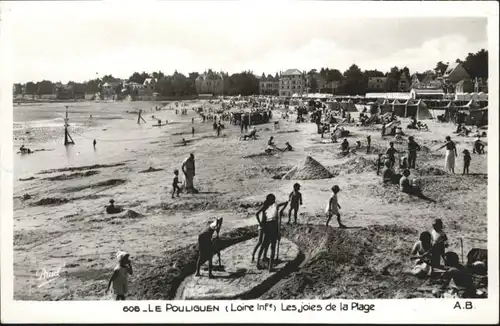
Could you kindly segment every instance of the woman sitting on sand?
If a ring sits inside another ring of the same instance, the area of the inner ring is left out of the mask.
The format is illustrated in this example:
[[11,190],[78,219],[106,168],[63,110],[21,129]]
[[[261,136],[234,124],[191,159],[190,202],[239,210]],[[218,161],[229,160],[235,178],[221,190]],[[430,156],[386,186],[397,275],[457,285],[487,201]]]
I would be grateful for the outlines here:
[[432,244],[431,241],[432,238],[430,232],[425,231],[420,234],[419,241],[415,243],[410,254],[410,259],[415,264],[410,274],[420,277],[430,275],[432,270],[431,265]]

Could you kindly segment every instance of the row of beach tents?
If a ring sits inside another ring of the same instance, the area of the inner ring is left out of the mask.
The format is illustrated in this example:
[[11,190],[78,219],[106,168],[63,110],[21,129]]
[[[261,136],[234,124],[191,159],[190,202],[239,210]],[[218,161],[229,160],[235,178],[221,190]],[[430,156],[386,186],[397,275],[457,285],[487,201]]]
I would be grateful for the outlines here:
[[486,104],[471,100],[466,103],[459,101],[441,101],[438,103],[432,103],[431,107],[423,100],[417,100],[409,99],[405,101],[395,99],[392,101],[385,99],[381,101],[370,102],[365,105],[357,105],[351,100],[338,102],[336,101],[327,101],[327,108],[333,110],[339,110],[343,109],[347,112],[358,112],[366,108],[368,113],[381,115],[394,112],[395,115],[403,118],[410,117],[415,117],[419,120],[431,119],[434,118],[432,112],[443,111],[445,119],[450,121],[457,112],[473,116],[477,116],[481,115],[483,117],[488,114],[488,108]]

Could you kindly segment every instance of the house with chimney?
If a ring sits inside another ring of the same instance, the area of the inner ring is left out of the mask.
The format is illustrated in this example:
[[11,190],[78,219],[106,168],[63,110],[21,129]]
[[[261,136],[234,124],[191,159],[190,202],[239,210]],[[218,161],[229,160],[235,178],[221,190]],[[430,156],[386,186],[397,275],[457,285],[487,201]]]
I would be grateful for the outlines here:
[[435,72],[431,71],[427,71],[423,73],[415,73],[411,76],[410,89],[426,89],[424,88],[436,89],[442,87],[442,80],[438,80],[438,76]]
[[470,79],[471,77],[464,67],[462,63],[455,62],[455,63],[448,65],[448,66],[442,77],[444,82],[455,84],[462,80],[466,79]]
[[119,79],[110,79],[105,82],[101,87],[101,96],[103,99],[114,98],[117,94],[116,90],[117,88],[121,88],[121,85],[123,85],[123,81]]

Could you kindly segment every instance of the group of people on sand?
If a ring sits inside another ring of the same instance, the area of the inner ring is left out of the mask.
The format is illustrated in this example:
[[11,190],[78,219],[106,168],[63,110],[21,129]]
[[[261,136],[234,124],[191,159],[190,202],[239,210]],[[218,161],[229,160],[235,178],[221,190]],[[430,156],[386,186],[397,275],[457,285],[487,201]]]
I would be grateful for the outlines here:
[[285,146],[284,148],[280,148],[275,144],[273,135],[272,137],[271,135],[267,143],[267,147],[265,151],[267,154],[271,153],[276,150],[281,151],[293,151],[293,149],[289,142],[285,142]]
[[[299,183],[295,183],[287,201],[278,203],[275,194],[268,194],[262,206],[255,214],[258,225],[258,241],[252,252],[251,261],[256,263],[257,269],[266,269],[272,273],[274,264],[278,259],[278,251],[284,212],[289,205],[287,224],[298,225],[298,210],[303,203],[303,199]],[[214,220],[209,221],[198,237],[199,253],[196,276],[201,276],[200,271],[201,264],[208,260],[208,274],[210,278],[213,277],[213,268],[212,259],[214,255],[218,255],[220,266],[220,248],[216,245],[222,223],[222,217]],[[337,195],[341,188],[335,184],[332,188],[332,193],[328,200],[325,211],[326,215],[326,226],[328,226],[333,216],[336,216],[340,228],[347,228],[341,221],[340,208]],[[215,233],[215,239],[211,239]]]
[[[298,182],[293,185],[293,190],[289,195],[288,200],[277,204],[275,194],[268,194],[262,207],[257,211],[256,216],[258,227],[258,241],[252,253],[252,262],[254,262],[256,253],[258,252],[256,264],[258,269],[267,269],[261,263],[268,262],[267,268],[270,272],[273,270],[273,264],[276,259],[275,255],[277,246],[281,237],[281,230],[283,213],[288,205],[290,206],[288,212],[288,224],[298,225],[298,214],[299,208],[303,203],[303,198],[300,190],[301,186]],[[332,188],[332,194],[329,199],[325,211],[327,219],[326,226],[328,227],[329,223],[333,216],[336,216],[340,228],[347,228],[342,224],[339,209],[341,208],[338,202],[337,194],[340,190],[339,186],[335,185]],[[270,248],[270,257],[268,258],[267,253]]]
[[[447,172],[454,174],[455,172],[455,160],[458,155],[456,143],[452,141],[450,136],[447,136],[445,144],[436,150],[446,148],[445,163],[445,168]],[[463,161],[463,174],[469,174],[469,169],[472,158],[469,150],[465,149],[461,152],[464,156]],[[473,153],[478,154],[484,154],[484,147],[487,145],[481,141],[480,138],[477,138],[473,145]]]
[[175,109],[175,113],[176,115],[179,114],[179,111],[181,115],[187,115],[188,111],[188,109],[184,108],[182,109]]
[[419,239],[414,245],[410,253],[410,259],[413,264],[410,273],[415,276],[423,278],[439,275],[446,280],[443,286],[436,294],[441,297],[443,290],[449,289],[450,294],[463,298],[473,298],[478,297],[472,278],[472,272],[463,266],[460,262],[458,255],[452,251],[446,251],[448,244],[448,238],[444,230],[444,225],[441,219],[436,219],[434,222],[430,231],[425,231],[421,233]]

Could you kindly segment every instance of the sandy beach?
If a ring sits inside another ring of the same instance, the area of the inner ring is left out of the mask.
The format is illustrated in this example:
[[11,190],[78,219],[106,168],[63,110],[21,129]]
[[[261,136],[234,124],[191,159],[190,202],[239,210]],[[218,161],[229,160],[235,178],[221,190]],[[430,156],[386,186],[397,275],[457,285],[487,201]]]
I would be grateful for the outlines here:
[[[275,111],[272,122],[257,126],[259,139],[240,142],[240,128],[226,122],[221,137],[217,137],[210,122],[204,123],[191,108],[211,105],[201,101],[188,101],[188,115],[176,115],[170,103],[157,112],[150,109],[164,104],[151,102],[125,102],[24,105],[14,107],[14,152],[24,143],[33,150],[45,149],[30,155],[15,155],[14,216],[14,299],[19,300],[106,300],[105,289],[115,263],[115,253],[120,250],[128,251],[134,264],[134,275],[129,282],[129,299],[172,299],[182,279],[192,273],[198,233],[210,217],[224,217],[223,238],[228,243],[256,237],[255,213],[268,193],[274,193],[279,201],[286,201],[295,182],[300,182],[305,203],[300,209],[299,226],[285,226],[283,233],[297,244],[302,256],[300,264],[291,267],[284,277],[253,297],[274,299],[339,298],[400,298],[431,297],[429,280],[420,280],[404,274],[410,268],[409,253],[420,232],[430,229],[434,219],[442,218],[449,240],[450,249],[460,254],[460,237],[465,255],[471,248],[487,248],[487,155],[472,155],[470,175],[462,176],[462,149],[472,150],[473,137],[460,137],[453,133],[455,125],[428,120],[429,131],[403,130],[422,146],[413,175],[420,180],[425,195],[436,202],[431,202],[402,193],[396,186],[384,187],[376,173],[375,162],[378,152],[385,152],[392,137],[381,138],[379,125],[367,127],[347,126],[351,147],[358,138],[366,147],[366,135],[372,135],[372,151],[368,155],[365,147],[346,156],[341,155],[339,143],[333,144],[327,136],[322,140],[313,123],[295,123],[294,115],[287,121],[279,118],[279,111]],[[190,153],[195,153],[196,169],[195,185],[199,190],[198,194],[181,193],[179,198],[170,198],[173,172]],[[304,159],[309,155],[331,172],[334,178],[315,180],[281,180],[281,176]],[[340,187],[339,200],[343,222],[349,229],[338,229],[334,218],[326,231],[324,209],[334,184]],[[456,142],[459,155],[454,176],[444,172],[444,149],[435,152],[448,135]],[[70,105],[70,130],[76,145],[66,148],[63,144],[63,122],[65,105]],[[266,142],[271,135],[280,148],[288,140],[295,151],[265,155]],[[60,271],[60,277],[40,287],[36,271],[43,269]],[[104,207],[111,198],[128,212],[115,216],[106,214]],[[143,108],[146,123],[138,125],[135,112]],[[152,115],[169,123],[161,127],[153,127]],[[394,147],[404,150],[407,143],[405,139]],[[273,121],[280,120],[280,130],[274,130]],[[179,145],[183,137],[188,141],[186,146]],[[402,127],[410,121],[402,118]],[[94,151],[92,139],[98,140]]]

